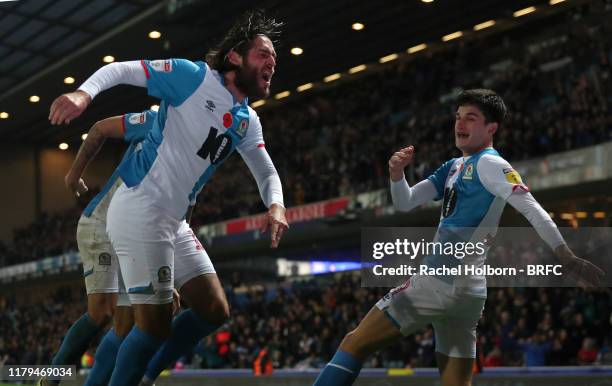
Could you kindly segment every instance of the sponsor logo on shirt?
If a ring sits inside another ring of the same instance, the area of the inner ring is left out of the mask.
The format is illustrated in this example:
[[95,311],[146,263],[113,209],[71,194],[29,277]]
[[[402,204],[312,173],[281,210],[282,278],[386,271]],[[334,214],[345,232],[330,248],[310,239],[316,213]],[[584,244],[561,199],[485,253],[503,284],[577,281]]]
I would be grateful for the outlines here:
[[444,196],[442,208],[442,216],[445,218],[451,215],[455,208],[457,201],[457,193],[454,187],[450,188],[446,187],[444,192]]
[[172,71],[172,61],[170,60],[155,60],[150,62],[150,67],[151,65],[152,69],[158,72],[164,72],[168,73]]
[[217,137],[218,129],[211,127],[207,138],[200,149],[197,153],[201,158],[206,159],[210,158],[210,163],[215,165],[223,161],[232,151],[232,138],[227,134],[222,134]]
[[146,121],[146,113],[142,112],[144,113],[130,115],[130,116],[128,119],[129,123],[133,125],[144,124]]
[[473,173],[473,164],[470,163],[466,168],[465,172],[462,178],[465,179],[472,179]]
[[216,107],[213,101],[209,100],[206,100],[206,106],[205,106],[210,112],[214,112],[214,110]]

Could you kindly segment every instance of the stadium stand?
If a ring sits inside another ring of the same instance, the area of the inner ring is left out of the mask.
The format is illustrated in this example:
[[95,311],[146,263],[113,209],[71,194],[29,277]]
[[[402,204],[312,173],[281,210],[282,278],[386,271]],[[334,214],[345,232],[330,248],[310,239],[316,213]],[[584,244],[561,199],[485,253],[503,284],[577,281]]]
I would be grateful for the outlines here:
[[[612,140],[612,26],[593,13],[579,11],[568,13],[554,28],[515,29],[505,34],[456,45],[437,53],[391,64],[380,72],[364,74],[358,81],[346,82],[260,112],[268,147],[283,181],[287,206],[294,206],[387,187],[386,162],[392,150],[403,144],[417,144],[417,161],[408,178],[418,180],[427,176],[441,161],[456,154],[450,137],[453,115],[452,98],[460,88],[483,86],[498,90],[508,102],[511,114],[496,138],[496,147],[509,161],[520,161]],[[341,339],[387,289],[362,289],[357,275],[324,275],[304,281],[285,281],[269,285],[226,281],[226,292],[232,306],[232,320],[219,331],[201,342],[191,355],[180,359],[177,368],[251,368],[265,349],[275,368],[320,368],[331,358]],[[612,297],[609,289],[587,290],[575,288],[492,288],[479,327],[479,358],[483,367],[612,364]],[[0,295],[0,364],[48,364],[68,325],[85,310],[85,292],[65,288],[29,305],[12,296]],[[75,233],[80,207],[62,214],[44,214],[28,227],[15,231],[12,245],[0,243],[0,268],[76,250]],[[192,227],[261,212],[259,194],[241,160],[236,155],[221,168],[234,170],[206,186],[194,214]],[[434,367],[434,336],[431,327],[370,358],[364,368]],[[234,194],[237,185],[241,185],[241,195]],[[360,141],[375,135],[378,140]]]
[[[320,368],[331,358],[340,340],[384,293],[385,289],[362,288],[357,274],[336,274],[295,282],[286,281],[271,285],[245,285],[239,281],[225,287],[232,306],[232,320],[215,334],[203,340],[190,356],[181,358],[177,364],[178,368],[251,368],[263,348],[268,351],[274,368]],[[573,288],[497,288],[491,290],[479,328],[480,359],[484,366],[523,366],[612,364],[610,341],[612,306],[610,289],[588,290]],[[21,303],[14,298],[0,297],[0,330],[8,332],[0,337],[0,364],[47,364],[68,324],[78,316],[85,303],[83,294],[62,287],[49,297],[30,305]],[[379,368],[434,367],[434,332],[430,327],[369,359],[364,367]]]
[[[442,161],[457,154],[450,136],[453,116],[452,96],[461,88],[488,87],[499,91],[509,105],[510,117],[497,135],[495,146],[504,157],[513,162],[612,140],[612,32],[606,19],[585,9],[566,14],[554,28],[534,27],[535,31],[518,28],[500,36],[477,40],[408,62],[391,63],[384,71],[316,93],[285,105],[260,112],[268,147],[284,184],[286,206],[292,206],[387,187],[386,163],[392,150],[403,144],[417,144],[416,163],[411,178],[417,181],[428,176]],[[255,184],[244,184],[252,179],[240,158],[235,156],[222,166],[222,170],[234,170],[207,184],[193,215],[192,225],[195,229],[200,225],[261,212],[263,208]],[[74,233],[79,211],[75,209],[63,214],[43,215],[33,224],[15,232],[13,245],[0,244],[0,267],[76,249]],[[377,140],[364,142],[358,139],[377,134]],[[235,186],[241,184],[241,195],[233,194]]]

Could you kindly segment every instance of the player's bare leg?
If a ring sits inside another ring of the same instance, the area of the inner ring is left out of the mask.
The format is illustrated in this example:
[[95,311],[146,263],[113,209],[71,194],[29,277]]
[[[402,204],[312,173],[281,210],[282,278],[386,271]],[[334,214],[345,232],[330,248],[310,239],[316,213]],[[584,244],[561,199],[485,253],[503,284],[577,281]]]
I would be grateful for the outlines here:
[[172,303],[171,302],[164,304],[133,304],[134,316],[134,324],[142,331],[160,340],[166,340],[170,335],[171,331],[172,309]]
[[472,386],[472,371],[474,360],[473,358],[466,358],[450,357],[437,351],[436,354],[437,363],[441,378],[442,386]]
[[113,323],[113,328],[118,336],[123,337],[127,336],[127,335],[132,328],[134,324],[134,314],[131,306],[117,306],[114,316]]
[[360,323],[357,328],[346,335],[341,343],[339,348],[334,357],[321,373],[313,385],[318,386],[345,386],[352,385],[359,373],[362,364],[365,359],[372,354],[396,342],[403,337],[399,329],[389,318],[385,313],[375,306],[368,313]]
[[197,276],[184,284],[180,290],[182,300],[201,318],[213,324],[220,326],[226,322],[230,314],[229,306],[223,289],[217,275],[213,273]]
[[112,320],[118,295],[117,293],[92,293],[87,295],[88,299],[87,310],[89,316],[100,328],[104,328]]
[[404,337],[400,331],[382,311],[376,307],[373,307],[355,329],[346,335],[340,345],[339,349],[351,354],[362,362],[374,353],[396,342]]

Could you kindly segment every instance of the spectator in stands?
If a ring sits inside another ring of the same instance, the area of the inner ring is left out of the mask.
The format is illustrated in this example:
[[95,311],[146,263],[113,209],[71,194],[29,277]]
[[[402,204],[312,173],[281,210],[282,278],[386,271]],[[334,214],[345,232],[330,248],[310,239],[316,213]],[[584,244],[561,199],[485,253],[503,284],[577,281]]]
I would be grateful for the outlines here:
[[598,350],[595,343],[593,339],[589,337],[585,337],[582,342],[582,346],[578,353],[577,357],[579,365],[591,365],[595,363],[597,359],[598,354]]

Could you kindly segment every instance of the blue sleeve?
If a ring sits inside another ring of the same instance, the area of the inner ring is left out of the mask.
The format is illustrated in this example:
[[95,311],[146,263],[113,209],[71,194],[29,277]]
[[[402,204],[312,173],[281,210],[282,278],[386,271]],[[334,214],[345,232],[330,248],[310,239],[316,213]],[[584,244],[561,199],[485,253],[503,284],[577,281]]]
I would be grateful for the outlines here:
[[196,90],[203,81],[207,66],[203,63],[199,65],[186,59],[168,59],[151,61],[145,60],[141,61],[147,78],[147,86],[149,95],[166,101],[173,106],[179,106]]
[[124,140],[127,142],[139,142],[143,140],[152,127],[157,117],[157,112],[150,110],[139,113],[128,113],[123,116]]
[[431,175],[427,179],[433,183],[436,188],[438,194],[434,200],[439,200],[443,198],[444,194],[444,187],[451,167],[455,160],[456,159],[451,159],[443,164]]

